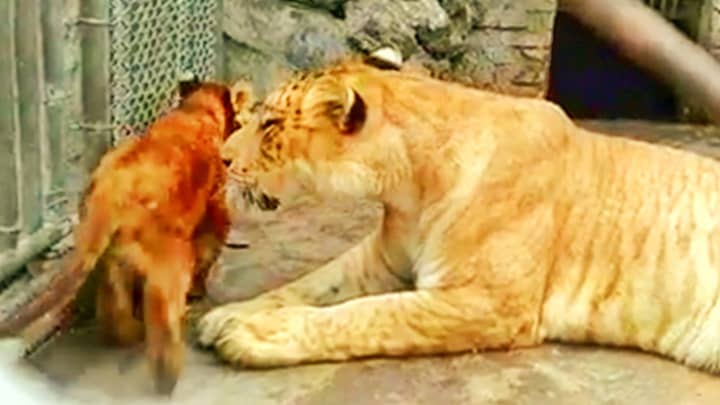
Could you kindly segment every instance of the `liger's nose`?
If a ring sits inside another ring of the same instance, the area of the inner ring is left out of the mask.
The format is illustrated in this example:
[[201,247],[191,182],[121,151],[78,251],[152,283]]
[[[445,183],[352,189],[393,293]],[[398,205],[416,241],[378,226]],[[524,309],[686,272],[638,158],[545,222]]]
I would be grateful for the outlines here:
[[231,165],[232,161],[231,159],[222,159],[223,163],[226,167],[229,167]]

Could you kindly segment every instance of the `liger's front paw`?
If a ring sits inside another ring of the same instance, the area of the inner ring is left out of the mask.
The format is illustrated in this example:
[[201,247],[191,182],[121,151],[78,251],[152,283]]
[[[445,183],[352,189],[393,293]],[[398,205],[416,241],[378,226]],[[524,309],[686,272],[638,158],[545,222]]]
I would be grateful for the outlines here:
[[198,338],[198,343],[203,347],[209,348],[213,346],[219,337],[223,335],[223,331],[236,325],[249,315],[247,312],[242,310],[244,306],[243,303],[231,303],[213,309],[200,318],[197,326]]
[[257,368],[275,367],[284,366],[300,363],[307,358],[308,350],[302,343],[301,336],[296,335],[295,328],[288,324],[274,324],[275,318],[261,313],[254,315],[242,322],[224,328],[215,343],[215,348],[220,358],[232,364],[246,367]]
[[240,321],[226,321],[215,337],[213,344],[220,358],[234,365],[255,368],[280,367],[312,362],[335,359],[322,346],[323,340],[314,335],[315,328],[307,323],[314,314],[315,308],[305,307],[294,307],[258,312]]

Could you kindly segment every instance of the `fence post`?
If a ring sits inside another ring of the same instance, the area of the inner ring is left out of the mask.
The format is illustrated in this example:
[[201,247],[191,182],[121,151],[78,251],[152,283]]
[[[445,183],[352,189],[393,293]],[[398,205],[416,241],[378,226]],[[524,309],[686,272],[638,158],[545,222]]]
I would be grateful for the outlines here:
[[16,117],[16,91],[17,87],[15,69],[15,35],[14,31],[15,23],[15,1],[0,1],[0,45],[3,54],[0,58],[0,87],[0,188],[5,191],[5,196],[0,201],[0,250],[5,251],[13,249],[17,242],[19,212],[18,189],[18,169],[16,159],[16,149],[18,149],[18,131]]

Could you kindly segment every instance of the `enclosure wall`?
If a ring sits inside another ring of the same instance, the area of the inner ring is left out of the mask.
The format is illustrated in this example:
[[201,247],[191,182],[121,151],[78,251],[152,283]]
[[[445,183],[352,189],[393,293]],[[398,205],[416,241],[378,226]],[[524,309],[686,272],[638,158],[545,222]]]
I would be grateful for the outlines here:
[[390,45],[398,49],[406,60],[419,62],[440,76],[481,87],[492,88],[512,94],[542,96],[546,90],[552,28],[556,7],[556,0],[393,0],[225,0],[225,65],[228,78],[250,77],[262,94],[289,70],[317,67],[354,51],[371,51],[380,46]]

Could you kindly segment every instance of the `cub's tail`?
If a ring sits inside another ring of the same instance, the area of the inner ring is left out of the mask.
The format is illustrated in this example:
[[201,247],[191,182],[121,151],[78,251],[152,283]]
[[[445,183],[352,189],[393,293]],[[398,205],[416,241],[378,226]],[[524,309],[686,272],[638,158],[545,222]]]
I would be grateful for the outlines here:
[[114,224],[109,210],[90,203],[76,230],[75,237],[75,249],[70,260],[69,267],[59,272],[49,283],[48,287],[41,293],[16,311],[11,309],[8,314],[0,314],[0,336],[15,335],[36,319],[51,310],[68,305],[73,299],[102,255],[111,243],[115,233]]

